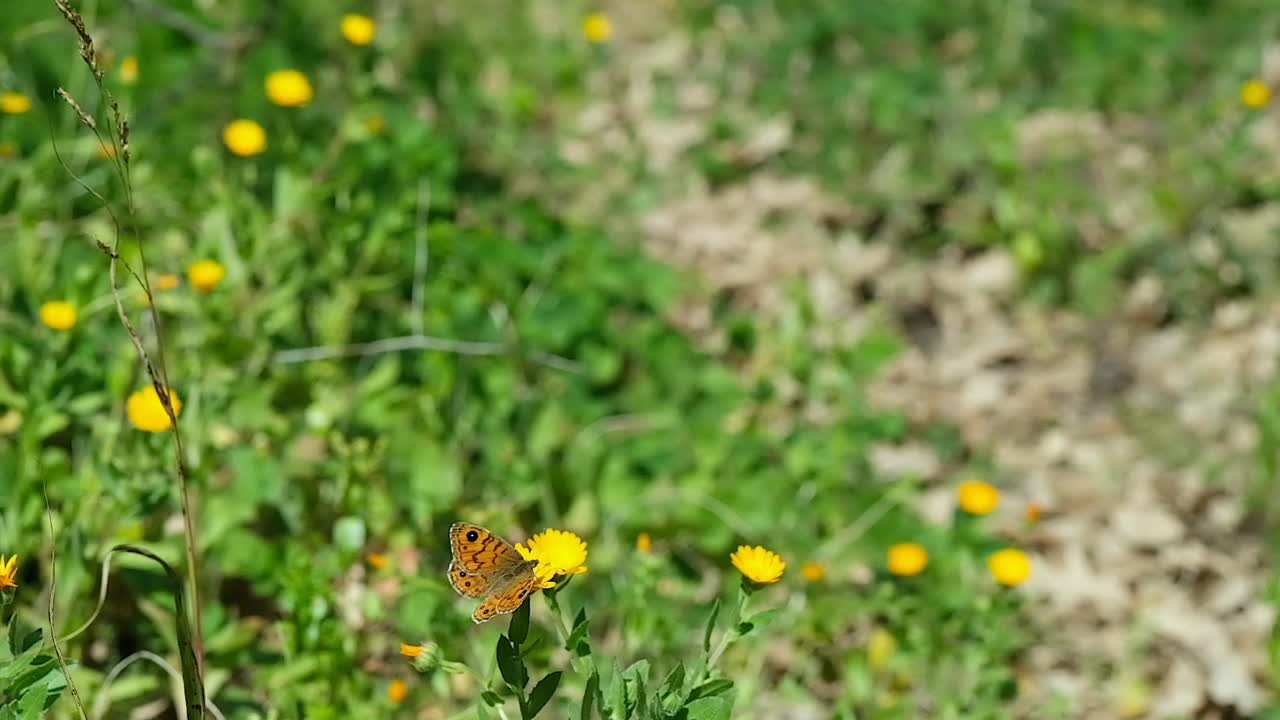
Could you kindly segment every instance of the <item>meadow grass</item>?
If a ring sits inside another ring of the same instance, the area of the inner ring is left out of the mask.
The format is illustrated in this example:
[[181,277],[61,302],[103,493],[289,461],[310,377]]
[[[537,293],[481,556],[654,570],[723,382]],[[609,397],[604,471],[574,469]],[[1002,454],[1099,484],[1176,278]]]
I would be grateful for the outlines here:
[[[815,343],[819,317],[800,291],[767,313],[647,250],[643,216],[693,188],[714,191],[766,173],[802,173],[856,206],[830,223],[922,257],[1006,248],[1021,274],[1020,299],[1107,318],[1137,276],[1154,268],[1172,289],[1174,319],[1194,319],[1220,299],[1268,294],[1274,268],[1227,253],[1228,273],[1167,239],[1212,227],[1234,208],[1273,201],[1279,186],[1245,138],[1267,103],[1258,46],[1280,19],[1257,2],[1202,3],[896,3],[876,10],[836,0],[689,2],[645,10],[540,2],[518,11],[496,2],[354,6],[240,0],[230,3],[20,3],[0,33],[0,459],[0,717],[221,717],[740,718],[1075,717],[1094,701],[1066,695],[1028,708],[1023,660],[1047,636],[1022,589],[1037,568],[1020,541],[1040,515],[1013,487],[996,488],[1000,467],[945,428],[872,404],[866,390],[909,341],[887,320],[849,342]],[[446,578],[453,522],[478,523],[525,547],[553,583],[513,613],[480,625]],[[1102,189],[1143,185],[1157,201],[1120,218],[1099,204],[1089,115],[1135,120],[1153,155],[1133,176],[1103,176]],[[1063,107],[1076,114],[1054,154],[1027,160],[1026,115]],[[878,448],[927,444],[945,471],[886,473]],[[656,126],[688,116],[703,128],[664,165]],[[1262,401],[1261,503],[1274,461],[1274,407]],[[640,77],[638,60],[666,41],[686,53]],[[583,558],[532,540],[550,528],[584,541]],[[757,131],[778,121],[792,141],[767,143]],[[941,486],[945,521],[921,506]]]

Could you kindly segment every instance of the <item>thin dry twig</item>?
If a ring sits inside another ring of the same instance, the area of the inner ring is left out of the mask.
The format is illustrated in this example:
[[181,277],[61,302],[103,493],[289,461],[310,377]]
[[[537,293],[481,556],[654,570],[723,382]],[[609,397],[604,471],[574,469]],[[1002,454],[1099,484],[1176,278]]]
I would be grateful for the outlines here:
[[[201,683],[204,669],[204,647],[201,617],[202,609],[199,591],[195,525],[189,478],[185,464],[182,440],[177,417],[172,404],[165,365],[159,314],[151,301],[150,314],[156,333],[157,363],[153,361],[126,310],[121,294],[118,273],[121,260],[119,251],[122,235],[122,222],[100,194],[90,188],[62,163],[70,175],[106,208],[113,224],[114,236],[111,246],[98,242],[98,247],[109,256],[110,283],[118,315],[143,365],[170,420],[181,500],[188,579],[191,586],[193,639],[195,662]],[[135,206],[128,169],[128,124],[111,94],[102,82],[102,73],[97,64],[92,38],[88,33],[82,17],[70,4],[69,0],[53,0],[59,11],[74,28],[79,39],[80,54],[94,76],[98,91],[111,110],[108,134],[116,151],[115,168],[123,186],[129,219],[135,218]],[[138,242],[140,272],[136,273],[126,264],[126,268],[144,290],[149,300],[153,297],[148,278],[143,244]],[[102,144],[103,139],[96,126],[67,92],[61,90],[59,94],[81,114],[81,119],[95,134]]]
[[[458,340],[424,335],[408,335],[340,346],[320,346],[290,349],[278,351],[271,356],[271,361],[276,364],[292,364],[347,357],[365,356],[412,350],[438,351],[477,356],[494,356],[503,354],[511,350],[506,343]],[[541,351],[534,351],[527,354],[530,360],[551,368],[572,373],[581,373],[581,364],[573,360]]]

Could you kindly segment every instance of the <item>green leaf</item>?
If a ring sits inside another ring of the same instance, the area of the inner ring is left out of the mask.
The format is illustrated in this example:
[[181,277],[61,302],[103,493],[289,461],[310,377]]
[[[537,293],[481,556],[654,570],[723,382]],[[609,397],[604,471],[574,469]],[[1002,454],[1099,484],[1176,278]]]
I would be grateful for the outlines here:
[[704,682],[693,689],[686,703],[691,703],[699,699],[717,696],[729,691],[733,688],[733,681],[723,678],[719,678]]
[[527,601],[520,605],[514,613],[511,618],[508,631],[508,636],[513,644],[518,646],[523,645],[527,638],[530,622],[530,603]]
[[39,655],[40,646],[33,646],[0,666],[0,688],[14,682],[34,665]]
[[626,701],[625,680],[621,673],[617,672],[613,660],[608,660],[610,681],[607,686],[607,704],[611,715],[619,720],[626,718]]
[[37,684],[29,689],[21,698],[18,704],[18,717],[24,720],[39,720],[44,717],[45,702],[48,696],[47,687],[43,684]]
[[491,690],[486,690],[481,693],[481,697],[484,703],[490,706],[496,707],[502,704],[502,698],[495,692]]
[[637,717],[643,717],[647,710],[647,687],[650,670],[650,664],[648,660],[642,659],[637,661],[622,672],[621,679],[624,684],[629,686],[626,693],[630,705],[634,706]]
[[43,628],[35,628],[25,634],[18,646],[23,651],[27,650],[35,646],[40,644],[43,636]]
[[588,653],[590,648],[584,648],[582,652],[578,650],[588,631],[588,620],[584,609],[580,609],[574,624],[573,628],[565,642],[564,648],[574,654],[580,657]]
[[672,669],[661,685],[658,692],[659,697],[665,698],[674,694],[680,693],[683,689],[685,674],[683,663],[678,662],[676,666]]
[[504,680],[514,689],[523,694],[523,690],[527,683],[527,674],[519,654],[517,646],[505,635],[499,635],[496,650],[496,657],[500,672]]
[[714,602],[705,628],[703,641],[704,651],[709,653],[711,648],[711,640],[716,621],[721,607],[721,600],[718,595]]
[[592,672],[587,681],[582,700],[580,715],[580,720],[591,720],[593,713],[593,707],[599,688],[599,676],[598,672]]
[[687,712],[687,720],[729,720],[733,706],[732,698],[719,696],[704,698],[690,703],[685,706]]
[[762,611],[739,623],[737,627],[737,634],[744,637],[767,626],[781,612],[781,608],[774,608]]
[[527,705],[527,712],[524,716],[525,720],[530,720],[536,716],[553,696],[559,684],[562,674],[559,670],[547,675],[538,682],[530,693]]

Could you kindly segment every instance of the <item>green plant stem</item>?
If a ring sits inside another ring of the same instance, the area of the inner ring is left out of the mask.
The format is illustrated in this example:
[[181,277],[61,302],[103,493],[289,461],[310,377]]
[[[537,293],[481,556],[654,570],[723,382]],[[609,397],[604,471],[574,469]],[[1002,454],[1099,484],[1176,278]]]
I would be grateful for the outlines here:
[[724,631],[720,640],[710,654],[699,678],[699,682],[707,679],[723,654],[736,635],[736,628],[744,613],[749,599],[749,593],[740,587],[738,597],[738,604],[736,612],[732,618],[728,628]]
[[553,593],[544,593],[547,599],[548,604],[552,611],[552,615],[555,621],[557,631],[562,645],[568,642],[569,630],[564,620],[561,607],[558,601],[557,594]]

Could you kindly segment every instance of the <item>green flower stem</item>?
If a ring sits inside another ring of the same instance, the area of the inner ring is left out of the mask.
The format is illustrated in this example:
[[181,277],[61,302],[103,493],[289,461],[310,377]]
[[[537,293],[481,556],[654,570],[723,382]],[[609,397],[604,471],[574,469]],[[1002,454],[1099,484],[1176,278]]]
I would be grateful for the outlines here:
[[553,592],[544,593],[550,608],[551,608],[557,631],[562,645],[568,642],[569,630],[563,616],[563,612],[558,600],[557,593]]
[[[731,619],[728,627],[723,633],[719,642],[709,655],[698,682],[708,678],[724,652],[736,636],[737,625],[743,616],[745,612],[749,598],[749,593],[744,587],[740,586],[738,596],[738,603],[736,613]],[[748,581],[744,580],[744,585]]]

